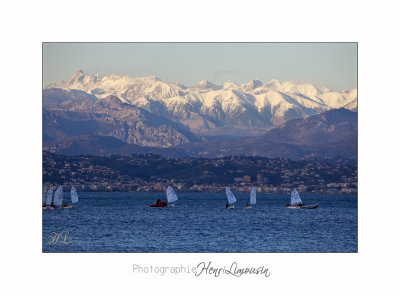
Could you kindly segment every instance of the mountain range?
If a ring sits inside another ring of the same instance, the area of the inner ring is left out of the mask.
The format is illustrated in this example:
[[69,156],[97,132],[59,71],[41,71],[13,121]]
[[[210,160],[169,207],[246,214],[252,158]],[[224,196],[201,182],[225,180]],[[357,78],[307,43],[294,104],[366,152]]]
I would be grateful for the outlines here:
[[43,107],[55,109],[60,107],[65,110],[77,107],[70,105],[88,100],[94,101],[103,99],[111,95],[117,97],[124,103],[139,108],[159,117],[172,121],[199,137],[206,137],[211,138],[222,137],[262,135],[267,131],[283,123],[294,119],[308,117],[329,110],[343,107],[352,110],[357,110],[357,89],[350,89],[339,92],[332,91],[325,87],[318,88],[310,84],[300,84],[292,82],[281,82],[275,79],[265,83],[258,80],[252,80],[246,84],[239,84],[228,80],[222,85],[217,85],[205,80],[191,87],[187,87],[177,82],[170,82],[164,81],[154,76],[141,78],[113,75],[103,77],[97,74],[88,76],[79,69],[67,80],[45,86],[43,90]]
[[296,159],[310,157],[338,157],[357,158],[357,113],[342,108],[332,110],[307,118],[291,120],[269,131],[265,134],[261,136],[250,137],[228,140],[215,140],[207,142],[189,143],[183,144],[177,147],[185,152],[188,156],[201,156],[210,157],[234,155],[261,156],[273,158],[278,157],[291,158]]
[[[188,142],[195,142],[201,140],[189,131],[188,128],[167,118],[158,116],[138,107],[124,103],[118,98],[114,96],[110,96],[106,98],[97,100],[88,99],[81,101],[67,100],[55,107],[53,106],[43,110],[43,140],[45,141],[81,135],[88,135],[111,136],[128,143],[138,144],[142,146],[152,146],[165,147],[174,146]],[[52,105],[52,101],[45,101],[44,104],[48,105]]]
[[168,148],[152,147],[145,147],[134,144],[130,144],[111,136],[87,135],[77,135],[43,142],[43,150],[62,154],[72,155],[83,154],[104,155],[109,154],[139,154],[150,153],[157,154],[167,157],[203,157],[210,158],[234,155],[259,156],[274,158],[279,157],[297,159],[329,157],[337,157],[357,159],[357,113],[344,109],[336,109],[304,119],[296,119],[288,122],[278,128],[273,129],[262,136],[244,137],[237,139],[190,142]]
[[86,75],[81,71],[77,71],[69,80],[43,87],[43,149],[52,152],[68,154],[113,154],[152,153],[170,157],[210,157],[234,155],[253,155],[269,157],[303,158],[312,157],[357,157],[357,89],[335,92],[325,88],[317,88],[308,84],[299,84],[274,80],[264,84],[258,80],[253,80],[246,84],[227,82],[219,86],[205,80],[190,88],[177,83],[165,82],[155,77],[133,78],[114,75],[103,77],[96,75]]

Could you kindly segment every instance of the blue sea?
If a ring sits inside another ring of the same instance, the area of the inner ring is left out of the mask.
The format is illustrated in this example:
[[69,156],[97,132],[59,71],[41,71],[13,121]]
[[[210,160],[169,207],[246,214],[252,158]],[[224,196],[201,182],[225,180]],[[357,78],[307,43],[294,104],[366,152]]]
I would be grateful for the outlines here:
[[[257,194],[257,203],[254,210],[246,210],[245,206],[249,194],[236,194],[237,202],[234,210],[225,210],[225,195],[212,193],[179,193],[175,208],[152,208],[148,206],[159,198],[166,200],[164,193],[83,193],[79,194],[79,202],[77,208],[69,209],[43,210],[43,235],[42,240],[43,252],[258,252],[357,252],[357,195],[302,195],[302,200],[307,204],[319,203],[319,208],[312,210],[294,210],[285,208],[284,204],[290,202],[290,195],[266,194]],[[69,199],[68,193],[64,193],[64,201]]]

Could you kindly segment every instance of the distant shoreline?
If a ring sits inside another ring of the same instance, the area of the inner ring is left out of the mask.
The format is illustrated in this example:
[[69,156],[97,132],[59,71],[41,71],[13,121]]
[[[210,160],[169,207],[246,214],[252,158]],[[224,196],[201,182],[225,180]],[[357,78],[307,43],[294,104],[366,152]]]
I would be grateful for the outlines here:
[[[105,193],[138,194],[144,194],[142,195],[150,194],[154,194],[159,193],[165,195],[165,191],[147,191],[149,192],[141,191],[88,191],[80,191],[79,193]],[[326,193],[320,192],[322,193],[310,192],[302,192],[303,195],[341,195],[358,196],[358,193]],[[184,191],[176,191],[178,195],[179,194],[208,194],[206,193],[213,194],[225,194],[225,191],[206,191],[202,192]],[[275,193],[257,193],[257,195],[290,195],[290,193],[277,192]],[[247,192],[235,192],[235,195],[247,195],[251,191]],[[69,192],[65,192],[63,193],[67,193]]]

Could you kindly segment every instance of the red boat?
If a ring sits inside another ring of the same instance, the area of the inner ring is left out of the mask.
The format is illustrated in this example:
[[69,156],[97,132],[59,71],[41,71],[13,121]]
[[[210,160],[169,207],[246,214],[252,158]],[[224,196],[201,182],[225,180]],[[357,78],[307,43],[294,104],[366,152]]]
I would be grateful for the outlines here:
[[163,207],[167,206],[167,202],[164,202],[159,199],[158,198],[157,202],[154,202],[156,203],[150,205],[150,207]]

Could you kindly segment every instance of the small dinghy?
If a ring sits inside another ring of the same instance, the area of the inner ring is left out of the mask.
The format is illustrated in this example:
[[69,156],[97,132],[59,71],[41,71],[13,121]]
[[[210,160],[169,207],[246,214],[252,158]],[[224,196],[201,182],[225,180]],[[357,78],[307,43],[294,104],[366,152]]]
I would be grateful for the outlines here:
[[320,204],[306,205],[304,204],[301,199],[299,194],[296,189],[294,189],[291,194],[291,203],[289,204],[285,204],[285,207],[291,209],[314,209],[318,207],[319,205]]
[[174,207],[174,201],[175,203],[178,199],[177,195],[171,186],[170,185],[167,189],[166,193],[167,197],[167,207]]
[[256,189],[257,188],[253,187],[251,192],[250,194],[250,198],[248,203],[247,201],[246,208],[247,209],[253,209],[253,207],[256,203]]
[[54,199],[53,204],[54,204],[54,208],[62,208],[63,192],[62,186],[61,186],[55,191],[54,195]]
[[66,205],[62,207],[65,209],[67,209],[74,208],[76,203],[78,202],[78,194],[74,186],[72,186],[70,194],[71,194],[71,201],[73,205]]
[[233,204],[237,201],[235,197],[229,187],[226,187],[226,209],[234,209],[234,205]]
[[46,206],[47,191],[46,187],[44,187],[42,193],[42,206],[44,210]]
[[53,198],[53,187],[51,186],[47,192],[46,194],[45,207],[42,208],[44,209],[48,209],[53,210],[54,208],[54,206],[52,206]]
[[167,189],[166,193],[167,197],[167,201],[161,201],[161,199],[159,199],[154,203],[149,206],[152,207],[174,207],[174,202],[178,200],[178,198],[175,192],[171,186],[170,185]]
[[167,206],[167,202],[164,202],[159,199],[158,198],[157,202],[154,203],[149,206],[152,207],[165,207]]

